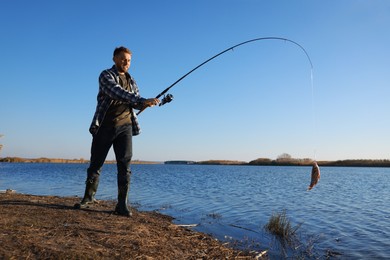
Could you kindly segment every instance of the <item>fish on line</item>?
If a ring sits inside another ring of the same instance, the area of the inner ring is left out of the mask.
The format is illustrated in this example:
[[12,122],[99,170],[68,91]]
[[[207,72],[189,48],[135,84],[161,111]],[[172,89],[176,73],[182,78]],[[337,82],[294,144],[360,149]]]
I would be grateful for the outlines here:
[[308,190],[311,190],[318,182],[320,178],[320,170],[318,165],[316,161],[313,161],[313,165],[311,173],[311,182],[308,188]]

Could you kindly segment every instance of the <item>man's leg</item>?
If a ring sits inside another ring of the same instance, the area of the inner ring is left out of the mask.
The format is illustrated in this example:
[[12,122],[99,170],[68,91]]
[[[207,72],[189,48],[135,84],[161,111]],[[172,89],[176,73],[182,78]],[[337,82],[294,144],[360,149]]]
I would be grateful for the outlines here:
[[131,175],[130,166],[132,155],[132,130],[131,125],[125,125],[117,128],[117,136],[113,142],[113,146],[116,157],[118,176],[117,174],[118,194],[118,202],[116,206],[115,211],[118,215],[131,216],[131,212],[127,205],[128,199],[128,195],[130,184],[130,177]]
[[82,200],[79,204],[75,204],[75,208],[85,208],[92,204],[96,201],[95,196],[98,187],[101,167],[102,167],[112,144],[113,134],[113,129],[109,128],[101,128],[95,136],[93,137],[91,149],[91,154],[90,165],[87,171],[87,176],[85,192],[84,196]]

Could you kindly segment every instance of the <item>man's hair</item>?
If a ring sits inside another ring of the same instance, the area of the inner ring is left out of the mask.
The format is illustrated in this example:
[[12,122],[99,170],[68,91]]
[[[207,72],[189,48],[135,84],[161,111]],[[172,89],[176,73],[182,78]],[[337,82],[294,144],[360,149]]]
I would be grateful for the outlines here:
[[132,53],[128,48],[121,46],[119,47],[117,47],[114,51],[113,55],[114,57],[122,52],[128,53],[128,54],[132,55]]

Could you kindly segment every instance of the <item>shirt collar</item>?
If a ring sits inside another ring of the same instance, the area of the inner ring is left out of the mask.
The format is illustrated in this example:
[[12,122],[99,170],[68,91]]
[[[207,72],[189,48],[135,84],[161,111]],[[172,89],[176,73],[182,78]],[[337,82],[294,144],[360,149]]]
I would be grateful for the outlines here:
[[[115,65],[113,65],[111,69],[115,74],[118,78],[120,74],[119,73]],[[130,78],[130,74],[127,72],[125,72],[126,78],[129,79]]]

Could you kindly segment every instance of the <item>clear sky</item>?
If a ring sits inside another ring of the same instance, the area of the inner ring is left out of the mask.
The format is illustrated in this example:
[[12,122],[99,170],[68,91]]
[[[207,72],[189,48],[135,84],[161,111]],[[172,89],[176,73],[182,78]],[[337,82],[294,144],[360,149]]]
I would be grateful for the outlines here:
[[[98,86],[97,78],[102,70],[112,66],[112,53],[115,47],[125,45],[133,51],[132,64],[129,71],[136,80],[144,97],[153,97],[201,62],[235,44],[254,38],[271,36],[288,38],[299,43],[306,49],[313,63],[314,96],[312,90],[310,65],[303,51],[291,43],[271,40],[251,43],[230,51],[197,70],[171,89],[174,101],[167,105],[146,110],[139,117],[143,134],[134,138],[134,159],[159,161],[180,159],[197,161],[212,159],[240,160],[247,161],[262,157],[274,159],[284,152],[296,158],[315,158],[321,160],[356,159],[390,159],[390,50],[390,0],[301,0],[297,1],[227,0],[108,1],[96,0],[73,0],[61,1],[43,0],[29,0],[0,1],[0,134],[4,134],[0,141],[4,146],[0,156],[67,158],[89,158],[91,138],[88,129],[95,109]],[[115,156],[110,152],[108,160]]]

